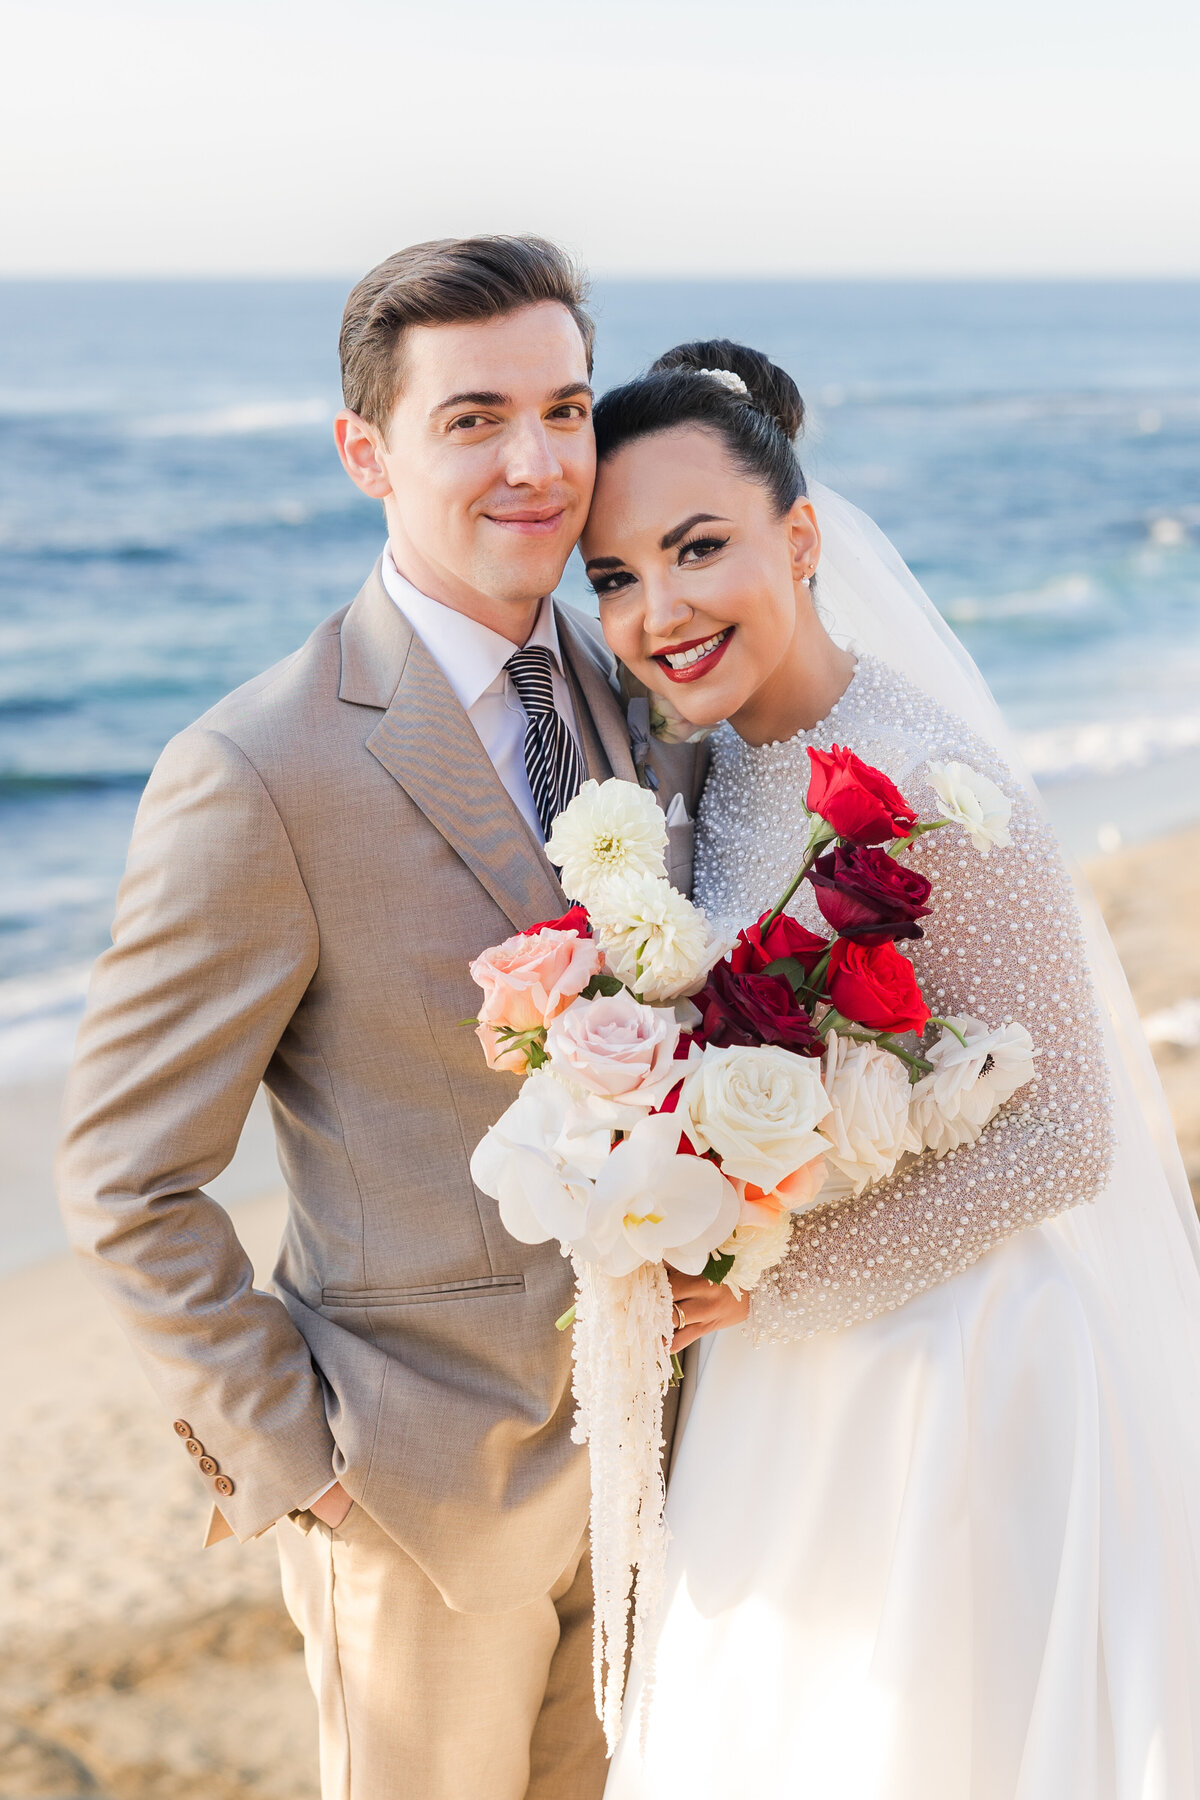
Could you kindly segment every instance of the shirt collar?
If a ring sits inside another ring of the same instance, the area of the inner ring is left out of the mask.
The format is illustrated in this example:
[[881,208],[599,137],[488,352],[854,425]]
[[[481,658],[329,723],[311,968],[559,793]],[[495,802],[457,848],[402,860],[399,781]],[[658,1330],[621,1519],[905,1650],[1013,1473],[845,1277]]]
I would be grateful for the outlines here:
[[[486,626],[421,593],[399,572],[388,544],[382,557],[381,574],[385,589],[438,664],[463,709],[469,712],[484,694],[501,680],[505,666],[518,646]],[[549,650],[559,674],[563,674],[563,663],[551,595],[544,596],[526,647],[541,646]]]

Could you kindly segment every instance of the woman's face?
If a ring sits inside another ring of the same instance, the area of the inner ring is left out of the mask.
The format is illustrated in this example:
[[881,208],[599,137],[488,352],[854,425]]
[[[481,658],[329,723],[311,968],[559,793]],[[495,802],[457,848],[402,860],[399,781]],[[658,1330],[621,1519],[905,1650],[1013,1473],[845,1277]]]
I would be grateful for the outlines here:
[[810,505],[803,499],[780,518],[766,488],[737,469],[718,435],[701,427],[683,426],[635,440],[602,463],[581,545],[587,572],[599,599],[601,624],[611,649],[646,686],[670,699],[685,719],[699,726],[734,718],[764,689],[788,657],[797,631],[799,582],[816,568],[820,539]]

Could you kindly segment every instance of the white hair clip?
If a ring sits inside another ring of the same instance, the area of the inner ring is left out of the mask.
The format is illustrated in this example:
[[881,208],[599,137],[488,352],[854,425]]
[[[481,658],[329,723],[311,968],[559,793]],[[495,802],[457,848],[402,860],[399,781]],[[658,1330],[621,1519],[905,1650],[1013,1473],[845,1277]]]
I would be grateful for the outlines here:
[[718,382],[732,393],[749,398],[750,391],[745,381],[733,371],[724,369],[712,369],[702,368],[697,371],[699,374],[710,377]]

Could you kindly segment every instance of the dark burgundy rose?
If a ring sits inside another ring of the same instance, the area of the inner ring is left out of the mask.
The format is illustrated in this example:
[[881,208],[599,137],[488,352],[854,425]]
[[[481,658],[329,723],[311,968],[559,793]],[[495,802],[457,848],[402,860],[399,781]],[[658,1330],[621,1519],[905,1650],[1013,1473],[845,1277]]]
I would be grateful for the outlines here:
[[696,1039],[718,1047],[776,1045],[804,1055],[819,1056],[824,1048],[807,1013],[800,1006],[786,979],[754,972],[736,973],[728,962],[721,962],[711,971],[705,988],[693,998],[693,1004],[700,1010],[703,1020],[695,1032]]
[[540,922],[523,930],[517,935],[535,935],[543,930],[551,930],[575,933],[581,937],[589,937],[593,935],[589,916],[583,905],[575,904],[569,908],[568,912],[559,918]]
[[909,835],[918,815],[892,782],[880,771],[862,761],[848,748],[833,745],[828,753],[809,747],[811,771],[807,800],[808,811],[821,815],[838,837],[866,846]]
[[820,911],[837,934],[862,943],[875,943],[904,938],[921,938],[924,934],[915,921],[932,911],[927,903],[932,887],[926,876],[904,866],[881,849],[857,845],[839,846],[818,858],[809,875]]
[[827,940],[809,931],[788,915],[782,913],[764,933],[763,927],[770,914],[765,912],[755,924],[740,931],[735,945],[729,957],[729,966],[736,974],[761,973],[771,962],[786,958],[795,958],[809,974],[829,946]]

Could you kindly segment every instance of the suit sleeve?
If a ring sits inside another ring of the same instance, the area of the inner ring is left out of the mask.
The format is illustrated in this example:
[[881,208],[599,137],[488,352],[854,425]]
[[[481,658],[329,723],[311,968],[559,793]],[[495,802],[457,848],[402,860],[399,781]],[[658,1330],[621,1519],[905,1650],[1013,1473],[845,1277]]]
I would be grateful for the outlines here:
[[194,728],[169,745],[149,782],[139,810],[110,947],[96,965],[65,1102],[65,1133],[57,1159],[60,1200],[74,1247],[98,1281],[182,1438],[190,1438],[198,1470],[238,1538],[252,1538],[330,1479],[332,1447],[320,1386],[306,1344],[278,1299],[254,1289],[251,1266],[222,1207],[202,1190],[230,1162],[259,1082],[317,967],[317,925],[286,832],[262,780],[241,751],[220,733]]

